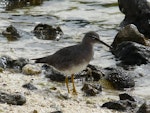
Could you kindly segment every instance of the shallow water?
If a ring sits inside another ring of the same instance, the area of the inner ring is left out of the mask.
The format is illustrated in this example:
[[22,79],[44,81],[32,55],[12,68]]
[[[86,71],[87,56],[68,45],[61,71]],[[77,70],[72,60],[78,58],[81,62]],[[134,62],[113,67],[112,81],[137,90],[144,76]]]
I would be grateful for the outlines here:
[[[17,28],[22,37],[17,41],[8,41],[0,32],[0,53],[2,55],[8,55],[14,58],[22,57],[31,59],[40,57],[48,55],[53,53],[57,50],[63,47],[75,44],[81,41],[83,34],[88,31],[97,31],[99,34],[102,40],[109,44],[111,44],[114,38],[118,31],[119,27],[119,23],[123,20],[124,16],[119,10],[116,0],[93,0],[91,3],[91,0],[45,0],[38,4],[41,5],[28,5],[22,8],[14,8],[10,10],[6,10],[5,0],[0,1],[0,31],[1,32],[9,25],[11,24]],[[137,75],[136,79],[136,83],[135,90],[128,91],[133,94],[144,98],[150,100],[150,81],[149,83],[150,75],[150,64],[138,66],[133,70],[131,70],[131,73],[135,73]],[[66,36],[58,41],[54,41],[42,40],[36,38],[31,32],[38,23],[44,23],[52,25],[60,26]],[[104,67],[116,66],[116,62],[114,56],[110,52],[108,48],[102,45],[97,45],[94,47],[95,51],[94,59],[90,63],[96,65]]]

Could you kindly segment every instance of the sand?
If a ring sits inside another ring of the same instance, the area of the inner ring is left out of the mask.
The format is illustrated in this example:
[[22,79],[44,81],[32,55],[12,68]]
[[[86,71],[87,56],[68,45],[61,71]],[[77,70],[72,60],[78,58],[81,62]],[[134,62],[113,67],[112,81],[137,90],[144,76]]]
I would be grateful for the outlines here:
[[[65,83],[60,83],[51,81],[43,76],[42,74],[32,76],[30,75],[25,75],[21,73],[13,73],[9,71],[5,71],[2,73],[0,73],[0,90],[4,92],[13,94],[18,93],[19,93],[23,94],[26,98],[26,103],[23,105],[10,105],[6,103],[0,103],[0,113],[36,113],[37,110],[37,113],[49,113],[55,111],[61,111],[64,113],[119,113],[119,112],[100,107],[103,103],[108,101],[109,100],[114,97],[109,96],[105,95],[105,92],[101,92],[103,93],[96,95],[98,96],[89,97],[85,96],[83,92],[80,90],[83,85],[84,84],[80,81],[76,81],[76,83],[75,83],[77,87],[78,95],[76,96],[67,93],[67,90],[65,86]],[[33,84],[33,85],[39,89],[36,90],[29,90],[25,88],[22,87],[22,85],[29,82]],[[71,84],[70,82],[69,86],[72,87]],[[53,89],[57,88],[56,89],[56,90]]]

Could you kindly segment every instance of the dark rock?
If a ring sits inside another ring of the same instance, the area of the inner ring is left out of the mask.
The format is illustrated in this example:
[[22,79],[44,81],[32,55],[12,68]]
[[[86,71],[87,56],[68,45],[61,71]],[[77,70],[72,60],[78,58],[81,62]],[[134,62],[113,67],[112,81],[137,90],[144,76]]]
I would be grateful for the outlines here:
[[55,27],[45,24],[39,24],[34,28],[33,32],[36,37],[40,39],[47,40],[55,40],[53,39],[59,40],[60,37],[62,37],[63,33],[60,27]]
[[16,28],[11,25],[7,27],[5,31],[2,32],[2,34],[6,37],[8,37],[6,38],[10,41],[18,40],[16,39],[20,38],[20,36]]
[[24,58],[19,58],[16,60],[11,60],[13,61],[8,63],[9,68],[12,68],[16,70],[17,72],[17,70],[21,72],[22,68],[27,64],[29,63],[29,60]]
[[137,103],[134,98],[131,96],[125,93],[124,94],[120,94],[120,96],[119,94],[120,100],[116,101],[107,102],[102,105],[102,107],[107,107],[109,109],[114,109],[120,111],[126,111],[128,113],[132,113],[130,112],[136,113],[132,111],[135,111],[137,109],[137,105],[138,101]]
[[126,88],[131,88],[135,86],[135,83],[132,77],[127,72],[120,68],[106,68],[104,69],[105,77],[104,78],[110,82],[113,86],[114,88],[120,90],[124,90]]
[[45,65],[42,66],[42,68],[46,71],[44,73],[46,77],[51,79],[53,81],[61,82],[65,81],[65,77],[66,78],[63,74],[59,72],[51,66]]
[[121,60],[123,64],[130,65],[135,65],[148,64],[146,63],[150,62],[150,48],[149,46],[145,46],[138,44],[134,42],[125,41],[127,42],[123,42],[117,46],[118,47],[114,50],[113,54],[114,52],[115,57],[116,57],[120,60]]
[[10,57],[6,56],[2,56],[0,59],[0,67],[2,68],[6,68],[7,66],[7,62],[11,62],[12,60]]
[[129,25],[128,25],[124,27],[119,31],[115,37],[115,38],[112,44],[112,48],[113,46],[114,50],[117,46],[118,45],[123,42],[126,41],[131,41],[139,43],[139,44],[148,45],[143,34],[140,33],[135,25],[131,24]]
[[147,103],[143,103],[137,112],[138,113],[149,113],[145,110],[147,109],[146,104]]
[[129,24],[135,24],[133,25],[137,26],[138,30],[147,37],[150,38],[150,25],[149,21],[150,17],[150,6],[149,2],[146,1],[148,0],[118,0],[119,8],[121,12],[125,14],[125,17],[123,21],[120,25],[123,27]]
[[75,79],[82,78],[84,77],[86,81],[93,80],[94,81],[98,81],[104,76],[102,72],[100,71],[103,70],[99,67],[89,64],[85,70],[84,70],[80,73],[75,76]]
[[137,106],[136,102],[135,102],[128,100],[121,100],[117,101],[107,102],[102,105],[102,107],[107,107],[108,109],[112,109],[120,111],[125,111],[129,113],[134,110],[135,110],[135,109]]
[[4,93],[5,92],[0,92],[0,101],[1,103],[5,103],[15,105],[22,105],[26,103],[26,99],[23,95],[19,94],[13,94],[15,95]]
[[135,0],[129,0],[131,1],[127,0],[126,1],[124,0],[118,0],[119,6],[120,11],[126,15],[129,16],[137,16],[146,15],[150,14],[150,7],[148,2],[146,1],[148,0],[137,0],[139,1]]
[[98,81],[104,76],[102,72],[101,73],[101,68],[96,66],[92,65],[89,64],[87,67],[88,68],[90,68],[91,72],[91,76],[93,77],[94,81]]
[[[113,109],[126,112],[127,113],[150,113],[150,105],[146,102],[145,102],[146,101],[142,99],[141,101],[141,99],[136,97],[136,100],[135,102],[135,98],[134,98],[131,96],[125,93],[124,94],[120,94],[120,96],[119,94],[120,100],[116,101],[107,102],[102,105],[102,107],[106,107],[110,109]],[[141,105],[141,106],[139,109],[139,105]],[[143,104],[143,100],[144,102]]]
[[7,0],[7,3],[5,9],[6,7],[6,10],[10,11],[17,8],[22,8],[28,6],[32,6],[41,5],[43,2],[43,0]]
[[124,94],[119,94],[120,101],[121,100],[126,100],[135,101],[135,99],[133,97],[126,93],[122,93]]
[[25,84],[21,87],[26,88],[29,90],[37,90],[37,88],[32,84],[30,83],[26,83],[28,84]]
[[136,113],[150,113],[150,105],[146,104],[148,103],[143,103],[140,107]]
[[21,72],[23,66],[27,64],[28,62],[29,64],[29,60],[24,58],[19,58],[16,60],[14,60],[8,56],[3,56],[1,57],[0,58],[0,67],[5,68],[15,69],[14,70],[14,71],[19,72]]
[[100,93],[102,90],[102,86],[101,88],[100,84],[95,85],[87,84],[88,83],[84,84],[84,85],[81,90],[85,92],[86,96],[95,96],[95,95]]
[[120,101],[116,101],[114,102],[107,102],[102,105],[102,107],[107,107],[108,109],[112,109],[120,111],[125,111],[126,110],[126,106],[119,102]]

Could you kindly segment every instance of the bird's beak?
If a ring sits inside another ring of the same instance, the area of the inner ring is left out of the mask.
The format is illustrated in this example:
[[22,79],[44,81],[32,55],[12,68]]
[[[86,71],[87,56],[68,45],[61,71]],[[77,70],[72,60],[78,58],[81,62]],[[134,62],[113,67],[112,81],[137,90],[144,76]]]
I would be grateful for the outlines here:
[[112,49],[112,46],[109,45],[99,39],[99,42],[103,44],[111,49]]

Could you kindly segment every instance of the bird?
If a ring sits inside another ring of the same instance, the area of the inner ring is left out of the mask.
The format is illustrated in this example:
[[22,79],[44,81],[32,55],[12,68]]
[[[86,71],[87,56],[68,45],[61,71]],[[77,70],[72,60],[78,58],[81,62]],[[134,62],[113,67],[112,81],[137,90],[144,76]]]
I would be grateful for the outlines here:
[[68,93],[70,93],[70,90],[68,84],[68,76],[72,75],[71,76],[71,79],[73,87],[73,94],[77,95],[77,93],[74,82],[74,76],[75,74],[80,72],[85,69],[93,57],[94,55],[93,45],[96,43],[101,43],[105,45],[110,48],[112,47],[110,46],[104,42],[100,40],[99,35],[99,34],[94,31],[90,31],[86,33],[85,34],[81,42],[75,45],[70,46],[66,47],[63,48],[55,52],[54,54],[40,58],[32,59],[35,60],[35,63],[45,63],[52,66],[53,67],[57,70],[65,74],[66,76],[65,80]]

